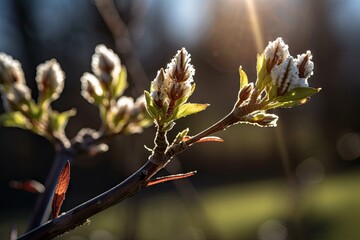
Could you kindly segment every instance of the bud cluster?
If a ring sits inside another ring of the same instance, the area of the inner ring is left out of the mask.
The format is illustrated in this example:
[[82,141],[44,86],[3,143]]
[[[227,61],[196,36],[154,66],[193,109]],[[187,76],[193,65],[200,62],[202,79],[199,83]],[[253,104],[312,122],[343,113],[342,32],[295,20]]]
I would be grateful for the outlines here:
[[289,92],[296,88],[303,87],[308,87],[308,78],[313,74],[314,64],[312,61],[312,55],[310,51],[307,51],[306,53],[299,55],[295,58],[289,54],[289,46],[285,44],[282,38],[278,38],[274,41],[269,43],[264,52],[264,56],[266,63],[266,68],[267,72],[271,75],[272,82],[277,88],[277,95],[281,96],[288,92]]
[[156,77],[152,83],[152,88],[151,95],[154,101],[159,108],[164,108],[164,106],[168,116],[172,114],[176,103],[179,99],[188,99],[192,93],[193,83],[193,77],[195,73],[195,70],[193,66],[190,62],[191,60],[191,56],[184,47],[182,49],[178,51],[165,70],[161,68],[158,72]]
[[54,59],[45,62],[37,67],[36,81],[39,95],[37,103],[32,99],[30,90],[26,84],[23,71],[19,62],[6,54],[0,52],[0,85],[2,96],[3,105],[7,113],[2,115],[0,121],[3,125],[8,126],[20,127],[28,129],[51,140],[58,139],[64,143],[68,143],[64,133],[65,127],[69,117],[75,114],[73,110],[60,113],[52,110],[50,103],[58,98],[63,91],[65,75],[61,69],[59,63]]
[[109,106],[111,100],[114,99],[116,100],[122,94],[126,87],[126,75],[121,78],[121,75],[127,74],[125,68],[121,66],[121,63],[119,58],[112,50],[107,48],[103,45],[98,45],[95,49],[95,53],[92,57],[91,67],[94,74],[88,73],[84,73],[81,79],[82,86],[82,90],[81,95],[90,103],[94,103],[98,105],[105,105]]
[[248,79],[246,73],[239,67],[240,81],[240,88],[237,101],[233,110],[233,114],[238,121],[250,123],[255,125],[268,127],[275,126],[278,119],[277,115],[265,113],[267,110],[282,107],[294,107],[300,105],[305,104],[311,96],[319,92],[321,88],[312,88],[308,86],[308,78],[313,74],[314,64],[312,61],[312,55],[310,51],[300,55],[295,58],[289,54],[289,47],[281,38],[277,38],[275,41],[269,42],[263,53],[257,57],[257,79],[255,83],[248,83]]
[[0,84],[2,96],[2,99],[4,107],[7,112],[21,110],[26,111],[28,108],[27,104],[31,97],[31,91],[27,86],[25,82],[24,74],[19,61],[15,60],[10,56],[4,53],[0,53]]
[[104,129],[103,130],[113,133],[117,133],[121,131],[124,133],[130,133],[141,132],[143,128],[151,124],[144,105],[145,100],[143,95],[138,98],[134,103],[134,98],[123,96],[122,95],[127,86],[126,73],[126,68],[121,65],[120,59],[112,50],[107,48],[103,45],[98,45],[95,49],[95,53],[92,57],[91,67],[94,74],[88,73],[84,73],[81,78],[82,88],[81,94],[88,102],[99,106]]
[[195,86],[193,77],[195,73],[195,69],[191,63],[191,56],[185,48],[180,48],[165,69],[161,68],[158,72],[156,78],[151,83],[150,92],[145,91],[146,109],[149,114],[161,131],[166,132],[170,130],[175,124],[174,120],[198,113],[204,110],[209,106],[208,104],[188,103],[187,101],[195,89]]

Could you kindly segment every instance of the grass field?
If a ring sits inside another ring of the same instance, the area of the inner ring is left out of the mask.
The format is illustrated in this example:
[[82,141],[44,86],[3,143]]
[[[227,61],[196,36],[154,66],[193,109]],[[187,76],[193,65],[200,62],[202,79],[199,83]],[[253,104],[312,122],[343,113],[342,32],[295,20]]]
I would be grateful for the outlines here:
[[[91,218],[91,223],[81,227],[70,233],[64,235],[58,239],[78,240],[85,239],[102,239],[106,240],[117,239],[239,239],[247,240],[259,239],[259,229],[265,229],[264,221],[270,227],[269,237],[261,235],[264,239],[275,240],[280,239],[337,240],[352,240],[360,239],[360,193],[359,189],[360,181],[360,172],[354,172],[340,175],[327,176],[323,182],[300,190],[295,190],[291,188],[284,182],[273,180],[214,188],[200,192],[194,196],[183,200],[177,192],[173,191],[150,197],[130,199],[114,207]],[[7,224],[2,224],[0,230],[2,236],[8,232]],[[24,223],[20,221],[18,225],[20,229],[24,227]]]

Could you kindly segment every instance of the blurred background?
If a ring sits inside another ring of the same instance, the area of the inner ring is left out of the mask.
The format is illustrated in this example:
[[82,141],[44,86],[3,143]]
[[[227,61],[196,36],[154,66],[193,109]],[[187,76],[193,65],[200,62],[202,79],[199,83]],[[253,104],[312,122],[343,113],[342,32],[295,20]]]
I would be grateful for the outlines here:
[[[207,111],[178,121],[170,137],[187,127],[195,134],[218,120],[232,109],[238,90],[238,68],[241,64],[251,80],[256,80],[256,54],[262,51],[268,42],[281,36],[290,47],[290,53],[295,56],[309,50],[313,53],[315,65],[314,75],[310,79],[310,86],[323,88],[308,104],[292,109],[282,109],[276,112],[280,116],[278,129],[239,125],[219,134],[226,142],[199,144],[182,154],[167,167],[167,172],[176,173],[197,170],[197,174],[189,179],[154,186],[91,218],[92,222],[58,238],[75,240],[90,239],[241,239],[245,240],[326,239],[360,239],[360,126],[359,122],[360,86],[359,58],[360,54],[360,2],[356,0],[272,0],[174,1],[114,0],[92,1],[50,0],[46,1],[0,0],[0,52],[5,52],[21,62],[33,97],[37,98],[35,75],[37,65],[51,58],[57,59],[66,75],[65,88],[61,97],[53,103],[53,108],[60,111],[77,108],[77,115],[71,119],[66,130],[69,137],[74,137],[82,127],[99,128],[98,110],[80,96],[80,78],[83,73],[91,71],[91,59],[95,46],[102,43],[116,52],[128,69],[130,85],[125,94],[136,98],[147,88],[161,67],[165,67],[179,48],[184,47],[192,54],[192,62],[196,69],[195,79],[197,87],[190,101],[212,104]],[[10,188],[10,180],[24,181],[32,178],[43,183],[51,166],[54,155],[53,146],[45,139],[24,130],[12,128],[0,128],[0,236],[6,236],[15,221],[21,234],[25,229],[38,195]],[[66,211],[112,187],[127,177],[147,160],[148,153],[143,146],[152,146],[155,129],[151,127],[142,134],[118,137],[111,142],[109,151],[91,159],[79,158],[72,165],[71,182],[62,211]]]

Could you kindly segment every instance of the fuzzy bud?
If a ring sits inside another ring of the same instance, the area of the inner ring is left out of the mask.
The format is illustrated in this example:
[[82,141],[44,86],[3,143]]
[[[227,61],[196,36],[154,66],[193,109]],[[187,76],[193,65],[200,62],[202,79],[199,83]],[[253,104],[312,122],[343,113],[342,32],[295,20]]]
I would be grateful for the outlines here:
[[176,82],[182,83],[186,81],[190,81],[191,82],[193,81],[193,77],[195,73],[195,70],[192,64],[190,64],[191,58],[191,56],[184,47],[183,49],[179,50],[172,60],[168,65],[166,71],[167,75],[171,78]]
[[94,103],[94,102],[98,104],[101,103],[102,98],[104,94],[102,87],[98,78],[97,78],[92,74],[88,73],[84,73],[82,77],[81,76],[82,89],[81,93],[84,98],[90,103]]
[[238,98],[239,98],[239,102],[241,103],[245,101],[250,97],[252,93],[254,88],[254,84],[252,83],[250,83],[246,85],[240,90]]
[[38,66],[37,69],[36,81],[38,86],[39,92],[39,99],[44,100],[48,99],[55,100],[59,97],[64,87],[64,81],[65,77],[64,73],[61,69],[59,64],[54,58]]
[[121,65],[119,57],[110,49],[107,48],[103,45],[98,45],[95,49],[95,53],[92,57],[92,61],[91,66],[92,66],[92,70],[97,77],[103,82],[108,84],[109,83],[115,78],[118,76],[121,70]]
[[312,60],[312,55],[310,51],[308,51],[305,53],[297,56],[297,59],[295,59],[295,62],[299,71],[299,77],[302,78],[306,79],[313,75],[314,63],[310,60]]
[[279,37],[274,41],[269,43],[265,49],[264,53],[266,64],[267,71],[269,74],[275,65],[279,65],[284,62],[284,60],[290,56],[288,48],[289,48],[287,44],[285,44],[283,40]]
[[134,99],[131,97],[121,96],[116,103],[115,109],[116,115],[119,120],[123,118],[127,118],[130,114],[130,113],[134,106]]
[[23,71],[19,62],[19,61],[15,60],[10,56],[4,53],[0,53],[0,84],[9,85],[16,83],[23,83],[25,82],[24,75]]
[[256,111],[252,113],[243,117],[242,117],[241,121],[243,121],[243,122],[255,125],[262,127],[276,127],[277,125],[278,116],[274,114],[269,114],[264,111]]
[[152,86],[153,90],[151,94],[154,101],[159,107],[161,107],[165,104],[164,103],[169,101],[169,98],[168,93],[170,90],[171,84],[171,80],[168,78],[167,77],[163,68],[161,68],[158,72],[156,77],[152,83]]
[[3,96],[3,101],[4,107],[6,111],[16,111],[20,110],[25,111],[24,106],[27,102],[31,100],[31,94],[30,89],[24,84],[20,83],[16,83],[11,85],[10,85],[6,92],[3,93],[2,98]]

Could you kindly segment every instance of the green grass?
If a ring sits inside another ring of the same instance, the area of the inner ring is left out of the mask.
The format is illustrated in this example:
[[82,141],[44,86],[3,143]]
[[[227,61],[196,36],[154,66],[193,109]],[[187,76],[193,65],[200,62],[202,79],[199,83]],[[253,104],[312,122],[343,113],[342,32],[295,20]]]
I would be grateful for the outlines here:
[[[91,224],[77,228],[76,230],[64,235],[58,239],[91,239],[91,240],[104,238],[113,239],[126,239],[131,238],[148,240],[155,239],[242,239],[246,240],[257,239],[256,234],[258,227],[267,220],[276,219],[288,222],[296,222],[295,226],[302,230],[301,235],[310,240],[354,240],[360,235],[360,192],[359,188],[360,176],[358,172],[339,175],[327,176],[322,183],[303,189],[299,192],[292,189],[285,182],[273,180],[239,185],[225,186],[200,192],[194,199],[188,198],[184,201],[175,191],[144,199],[138,198],[134,202],[130,199],[91,218]],[[0,228],[0,234],[5,237],[6,231],[3,224]],[[130,226],[135,235],[129,235]]]

